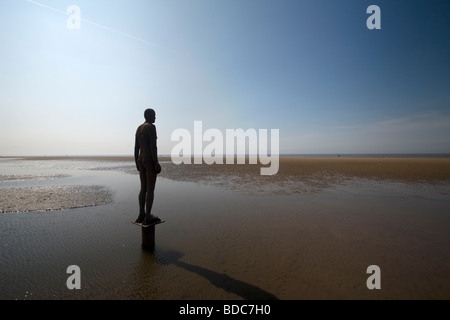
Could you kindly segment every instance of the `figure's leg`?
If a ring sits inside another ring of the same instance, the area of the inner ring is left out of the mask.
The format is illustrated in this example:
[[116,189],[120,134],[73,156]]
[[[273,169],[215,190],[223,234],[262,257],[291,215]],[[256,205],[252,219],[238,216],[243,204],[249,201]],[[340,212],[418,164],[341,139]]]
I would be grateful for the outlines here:
[[139,199],[139,216],[136,220],[135,222],[140,223],[144,222],[145,216],[145,207],[147,188],[147,180],[146,169],[140,162],[139,164],[140,172],[139,170],[141,189],[140,188]]
[[154,192],[156,183],[157,175],[154,171],[151,165],[147,167],[146,173],[147,183],[146,204],[146,216],[144,224],[147,223],[152,222],[152,220],[159,219],[158,217],[151,214],[154,198]]

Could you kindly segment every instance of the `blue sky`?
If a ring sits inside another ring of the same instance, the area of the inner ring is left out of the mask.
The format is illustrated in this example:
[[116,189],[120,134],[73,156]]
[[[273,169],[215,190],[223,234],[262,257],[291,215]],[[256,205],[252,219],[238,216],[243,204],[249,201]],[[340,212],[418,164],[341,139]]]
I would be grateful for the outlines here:
[[[159,154],[169,154],[175,143],[170,140],[171,133],[180,127],[193,131],[193,121],[202,120],[204,129],[280,129],[280,153],[450,153],[450,1],[310,0],[113,0],[0,0],[0,144],[0,155],[130,155],[133,151],[135,130],[143,120],[143,111],[150,106],[157,112]],[[366,8],[373,3],[381,8],[381,30],[368,30]],[[63,14],[71,4],[81,9],[81,29],[69,30],[66,22],[69,17]]]

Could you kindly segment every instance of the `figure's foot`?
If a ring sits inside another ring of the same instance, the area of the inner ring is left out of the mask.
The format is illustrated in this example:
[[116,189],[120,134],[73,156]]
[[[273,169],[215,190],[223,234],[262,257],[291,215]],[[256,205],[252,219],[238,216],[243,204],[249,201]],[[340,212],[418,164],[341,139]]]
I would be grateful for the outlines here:
[[145,215],[139,215],[139,217],[135,220],[135,224],[136,223],[140,224],[143,223],[145,219]]
[[147,215],[142,223],[142,225],[146,226],[152,224],[156,223],[161,221],[162,220],[158,217],[153,215]]

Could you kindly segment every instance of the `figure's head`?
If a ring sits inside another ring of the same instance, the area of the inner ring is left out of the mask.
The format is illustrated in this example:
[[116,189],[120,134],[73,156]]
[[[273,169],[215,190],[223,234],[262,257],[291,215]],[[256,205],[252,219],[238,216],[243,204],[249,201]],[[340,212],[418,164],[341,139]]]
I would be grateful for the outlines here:
[[156,115],[154,110],[152,109],[146,109],[144,113],[144,117],[146,121],[150,123],[154,123],[156,118]]

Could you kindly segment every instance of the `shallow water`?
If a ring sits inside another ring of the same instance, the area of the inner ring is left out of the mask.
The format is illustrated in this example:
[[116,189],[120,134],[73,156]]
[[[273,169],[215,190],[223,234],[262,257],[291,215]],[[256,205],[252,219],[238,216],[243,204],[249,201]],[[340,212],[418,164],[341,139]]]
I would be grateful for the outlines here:
[[[112,203],[100,206],[46,212],[0,213],[0,299],[318,299],[393,299],[450,298],[450,286],[447,281],[450,270],[450,227],[448,186],[439,187],[442,193],[427,185],[410,185],[359,180],[311,194],[288,196],[253,196],[199,183],[181,182],[158,178],[155,194],[154,213],[167,221],[156,227],[156,246],[153,252],[141,249],[141,229],[131,223],[138,215],[139,176],[130,173],[130,163],[90,161],[9,161],[1,160],[1,175],[64,175],[58,178],[0,182],[0,188],[67,185],[99,185],[107,187],[114,196]],[[366,289],[366,267],[373,264],[380,265],[382,272],[383,289],[377,292]],[[65,284],[69,276],[66,271],[71,264],[81,268],[81,290],[69,290]]]

